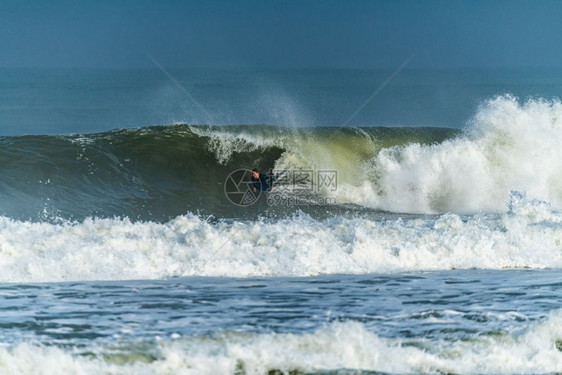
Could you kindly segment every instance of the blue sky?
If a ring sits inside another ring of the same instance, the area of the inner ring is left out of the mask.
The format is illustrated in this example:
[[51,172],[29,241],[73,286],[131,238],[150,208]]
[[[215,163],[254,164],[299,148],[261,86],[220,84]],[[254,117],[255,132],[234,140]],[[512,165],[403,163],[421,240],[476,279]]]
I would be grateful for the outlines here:
[[154,67],[145,54],[150,54],[167,67],[378,68],[394,68],[415,54],[409,68],[431,68],[562,67],[562,1],[308,1],[253,1],[26,1],[1,0],[0,5],[0,67],[141,68]]

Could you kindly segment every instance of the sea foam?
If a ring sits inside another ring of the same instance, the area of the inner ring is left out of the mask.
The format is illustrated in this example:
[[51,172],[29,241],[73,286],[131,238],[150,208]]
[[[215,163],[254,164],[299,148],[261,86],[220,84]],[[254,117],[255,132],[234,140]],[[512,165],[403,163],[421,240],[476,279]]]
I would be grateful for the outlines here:
[[414,270],[439,270],[455,268],[474,268],[497,269],[513,267],[548,268],[562,267],[562,215],[550,207],[548,203],[529,199],[522,193],[512,192],[511,211],[504,214],[485,214],[465,217],[453,214],[424,218],[380,220],[338,217],[319,221],[304,214],[276,221],[220,221],[214,224],[194,215],[180,216],[166,223],[148,222],[133,222],[128,219],[88,219],[81,222],[57,224],[15,221],[7,218],[0,218],[0,282],[35,282],[81,280],[155,279],[194,275],[239,277],[260,276],[305,276],[322,274],[390,272]]
[[551,202],[557,208],[562,208],[562,104],[558,101],[530,100],[522,104],[512,96],[501,96],[487,102],[481,107],[463,134],[453,139],[431,145],[410,144],[382,149],[373,159],[362,164],[362,173],[368,177],[366,181],[355,186],[344,181],[339,190],[339,202],[345,201],[379,209],[397,212],[426,213],[443,213],[447,212],[466,213],[507,211],[510,190],[524,191],[530,196]]
[[182,337],[162,338],[145,342],[115,343],[108,347],[93,343],[85,355],[78,349],[71,350],[54,347],[37,346],[26,343],[0,349],[0,369],[3,374],[18,374],[35,373],[47,375],[60,373],[71,374],[220,374],[258,375],[276,370],[282,373],[323,373],[330,370],[378,371],[388,373],[447,373],[470,374],[552,373],[562,371],[560,344],[562,337],[562,314],[556,310],[543,321],[532,324],[523,332],[506,332],[468,337],[461,340],[433,340],[422,338],[399,339],[382,337],[368,330],[362,323],[350,321],[331,323],[313,332],[298,334],[223,332],[210,337]]

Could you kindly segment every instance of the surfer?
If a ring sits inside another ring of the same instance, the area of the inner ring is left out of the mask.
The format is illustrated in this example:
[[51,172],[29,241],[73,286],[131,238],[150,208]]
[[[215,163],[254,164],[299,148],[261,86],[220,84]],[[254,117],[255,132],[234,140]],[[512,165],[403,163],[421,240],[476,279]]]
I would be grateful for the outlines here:
[[260,173],[258,169],[254,168],[252,171],[252,188],[254,193],[261,192],[267,192],[271,191],[273,183],[273,176],[268,174],[264,174]]

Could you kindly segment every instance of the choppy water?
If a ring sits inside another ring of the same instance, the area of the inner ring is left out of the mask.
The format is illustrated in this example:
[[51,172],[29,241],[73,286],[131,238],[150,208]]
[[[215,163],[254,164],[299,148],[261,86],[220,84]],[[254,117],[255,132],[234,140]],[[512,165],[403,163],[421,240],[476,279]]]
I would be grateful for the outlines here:
[[0,367],[3,373],[33,372],[52,360],[59,363],[59,368],[41,373],[113,373],[264,374],[274,370],[296,373],[318,374],[409,373],[418,372],[453,373],[529,373],[561,371],[562,339],[560,304],[560,272],[552,270],[483,271],[468,270],[364,275],[357,276],[335,275],[289,278],[223,278],[193,277],[168,280],[58,283],[52,284],[3,284],[0,289],[1,329]]
[[[356,123],[340,130],[336,126],[368,96],[384,72],[234,72],[182,72],[179,77],[208,108],[214,108],[214,124],[185,103],[182,107],[169,82],[151,72],[60,72],[1,71],[0,206],[0,373],[5,374],[212,374],[549,373],[562,371],[562,340],[559,277],[562,266],[562,116],[560,75],[555,72],[407,72],[380,100],[385,109],[362,112]],[[297,187],[279,185],[242,208],[230,201],[229,176],[235,169],[254,169],[312,173],[311,188],[304,197]],[[337,172],[333,185],[321,186],[320,171]],[[137,100],[131,94],[158,96],[164,107]],[[378,127],[369,125],[409,125],[405,127]]]

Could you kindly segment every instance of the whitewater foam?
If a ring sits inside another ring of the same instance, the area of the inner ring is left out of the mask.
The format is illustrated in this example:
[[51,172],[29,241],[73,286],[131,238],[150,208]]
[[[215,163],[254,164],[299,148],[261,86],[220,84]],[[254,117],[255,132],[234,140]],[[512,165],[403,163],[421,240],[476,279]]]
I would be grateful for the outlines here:
[[177,335],[144,343],[115,344],[109,347],[94,345],[87,348],[89,354],[85,355],[78,350],[71,350],[22,344],[9,348],[0,348],[0,368],[4,374],[57,374],[61,372],[68,374],[219,374],[235,374],[256,375],[275,370],[284,372],[313,373],[332,370],[379,371],[389,373],[447,373],[470,374],[550,373],[562,371],[561,353],[559,348],[562,337],[562,315],[558,310],[541,322],[533,324],[524,332],[506,332],[469,337],[462,340],[432,340],[421,338],[402,339],[381,337],[367,330],[363,324],[351,321],[332,323],[314,332],[301,334],[290,334],[225,332],[209,337],[181,337]]
[[16,221],[6,218],[0,218],[0,282],[34,282],[78,280],[156,279],[190,275],[244,277],[253,276],[305,276],[323,274],[404,271],[409,270],[438,270],[456,268],[482,268],[497,269],[509,267],[552,268],[562,267],[562,214],[552,210],[547,203],[527,199],[521,193],[514,193],[511,213],[463,217],[452,213],[435,218],[380,220],[341,217],[318,221],[304,214],[277,221],[223,221],[213,224],[195,215],[180,216],[166,223],[148,222],[133,222],[128,219],[90,219],[77,223],[39,223]]
[[394,212],[439,213],[449,212],[464,213],[503,211],[507,209],[510,189],[524,191],[530,196],[551,202],[558,208],[562,207],[562,104],[558,101],[530,100],[521,105],[515,97],[502,96],[489,101],[483,105],[463,135],[439,144],[423,146],[416,144],[386,148],[363,167],[371,179],[360,187],[344,186],[341,190],[341,198],[354,203]]

